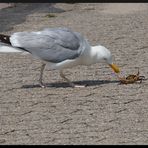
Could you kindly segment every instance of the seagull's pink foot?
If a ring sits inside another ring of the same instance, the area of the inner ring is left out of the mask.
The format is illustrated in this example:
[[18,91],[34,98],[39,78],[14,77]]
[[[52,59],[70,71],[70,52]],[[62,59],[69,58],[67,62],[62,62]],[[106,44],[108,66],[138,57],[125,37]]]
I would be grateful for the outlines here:
[[85,88],[87,86],[85,85],[74,85],[74,88]]
[[41,88],[46,88],[48,86],[46,84],[40,83],[39,84]]

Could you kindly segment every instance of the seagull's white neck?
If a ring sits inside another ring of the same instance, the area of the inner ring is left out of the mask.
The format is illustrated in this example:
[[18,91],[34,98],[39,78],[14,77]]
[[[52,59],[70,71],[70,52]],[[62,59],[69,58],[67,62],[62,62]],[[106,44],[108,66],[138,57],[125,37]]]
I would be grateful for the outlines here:
[[82,64],[87,65],[95,64],[96,63],[100,61],[101,59],[101,55],[99,54],[99,50],[98,46],[92,46],[88,49],[85,49],[81,58],[82,58]]

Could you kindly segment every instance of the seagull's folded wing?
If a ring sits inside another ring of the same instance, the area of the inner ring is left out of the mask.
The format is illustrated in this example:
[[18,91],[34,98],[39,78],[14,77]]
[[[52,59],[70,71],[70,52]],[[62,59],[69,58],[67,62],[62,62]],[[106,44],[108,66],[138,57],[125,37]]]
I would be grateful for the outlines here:
[[76,58],[80,55],[82,51],[80,47],[81,47],[81,43],[83,42],[83,37],[81,37],[77,34],[67,29],[58,28],[60,29],[47,29],[37,32],[18,32],[11,35],[10,40],[11,44],[16,47],[19,47],[26,50],[32,54],[32,55],[36,56],[41,59],[50,62],[57,63],[63,61],[67,59],[72,59]]

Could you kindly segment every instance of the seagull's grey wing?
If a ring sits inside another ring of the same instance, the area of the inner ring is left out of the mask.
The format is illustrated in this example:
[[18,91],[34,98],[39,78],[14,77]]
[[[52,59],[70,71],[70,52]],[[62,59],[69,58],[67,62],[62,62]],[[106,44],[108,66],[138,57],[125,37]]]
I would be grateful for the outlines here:
[[45,30],[38,32],[19,32],[15,33],[10,37],[10,41],[13,46],[23,48],[32,54],[38,57],[43,60],[56,63],[63,61],[67,59],[73,59],[78,57],[81,53],[82,52],[80,48],[81,46],[81,38],[79,37],[74,33],[68,30],[56,29],[49,29],[47,30],[49,31]]

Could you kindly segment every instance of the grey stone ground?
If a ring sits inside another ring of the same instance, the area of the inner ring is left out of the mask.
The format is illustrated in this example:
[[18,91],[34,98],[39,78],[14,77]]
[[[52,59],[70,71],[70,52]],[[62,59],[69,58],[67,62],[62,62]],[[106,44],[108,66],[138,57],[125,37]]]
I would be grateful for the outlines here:
[[[84,66],[79,66],[65,71],[68,77],[75,82],[89,85],[85,88],[71,88],[62,81],[57,71],[50,72],[47,66],[44,76],[44,81],[53,85],[44,89],[37,86],[38,84],[40,62],[28,55],[10,54],[0,54],[0,144],[90,144],[148,144],[148,82],[147,80],[140,84],[118,85],[117,79],[113,74],[110,68],[106,65],[99,63],[88,67]],[[17,4],[15,8],[0,9],[0,33],[10,34],[17,31],[32,30],[38,30],[47,27],[69,27],[74,30],[82,33],[89,41],[92,45],[101,44],[110,49],[114,56],[115,63],[121,67],[121,75],[126,75],[132,73],[136,73],[139,66],[141,75],[148,77],[148,17],[148,4],[98,4],[58,4],[54,5],[44,4],[29,4]],[[55,17],[44,17],[50,12],[54,12]]]

